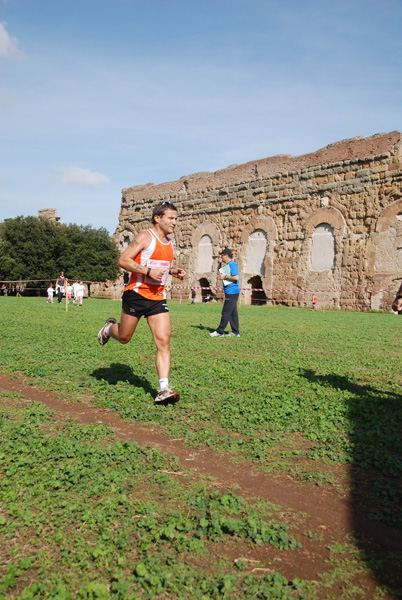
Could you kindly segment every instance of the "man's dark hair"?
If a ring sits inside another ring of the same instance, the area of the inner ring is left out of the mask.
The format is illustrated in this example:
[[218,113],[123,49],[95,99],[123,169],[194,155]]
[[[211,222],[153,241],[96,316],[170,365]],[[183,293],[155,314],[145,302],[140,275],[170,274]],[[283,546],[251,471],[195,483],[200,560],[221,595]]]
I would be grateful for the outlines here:
[[177,208],[172,203],[168,201],[164,201],[156,205],[153,210],[152,217],[152,221],[154,225],[155,223],[155,218],[153,218],[157,215],[162,217],[167,210],[173,210],[177,212]]

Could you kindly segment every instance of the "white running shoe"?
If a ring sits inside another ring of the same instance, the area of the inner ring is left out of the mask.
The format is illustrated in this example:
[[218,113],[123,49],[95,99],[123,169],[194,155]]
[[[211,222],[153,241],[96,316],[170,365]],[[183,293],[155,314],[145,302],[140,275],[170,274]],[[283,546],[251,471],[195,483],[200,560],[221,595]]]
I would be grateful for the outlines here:
[[105,329],[109,324],[118,322],[113,318],[109,318],[101,329],[98,333],[98,339],[99,343],[101,346],[105,345],[108,341],[109,340],[109,336],[105,334]]
[[231,332],[226,336],[231,337],[240,337],[240,334],[236,334],[232,332]]
[[178,392],[174,391],[168,386],[159,391],[155,399],[155,404],[166,404],[178,402],[180,398],[180,396]]
[[220,332],[214,331],[209,334],[211,338],[212,337],[223,337],[223,334],[218,333]]

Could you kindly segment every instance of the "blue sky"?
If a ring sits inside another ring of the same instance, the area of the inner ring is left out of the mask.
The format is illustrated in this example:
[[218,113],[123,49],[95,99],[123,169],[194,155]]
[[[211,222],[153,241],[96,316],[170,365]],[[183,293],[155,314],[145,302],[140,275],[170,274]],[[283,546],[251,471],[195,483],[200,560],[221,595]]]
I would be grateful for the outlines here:
[[230,165],[282,154],[298,155],[311,152],[342,139],[402,129],[402,0],[242,0],[0,0],[0,221],[10,217],[36,215],[41,208],[57,208],[62,222],[105,227],[111,234],[117,228],[122,189],[136,185],[169,181],[200,171],[215,171]]

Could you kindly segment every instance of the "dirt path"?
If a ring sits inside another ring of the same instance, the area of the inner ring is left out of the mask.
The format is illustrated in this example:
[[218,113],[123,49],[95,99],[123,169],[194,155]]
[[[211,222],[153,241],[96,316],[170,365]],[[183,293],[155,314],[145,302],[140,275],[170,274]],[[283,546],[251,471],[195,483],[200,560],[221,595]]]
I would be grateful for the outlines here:
[[[306,514],[301,531],[311,531],[311,537],[303,536],[301,549],[283,553],[272,559],[280,561],[280,571],[291,580],[295,577],[312,580],[328,569],[329,546],[335,542],[344,542],[347,534],[362,534],[369,539],[370,549],[378,556],[384,556],[385,551],[402,552],[402,535],[380,523],[369,520],[362,511],[356,513],[355,498],[331,486],[299,485],[285,476],[267,477],[247,462],[237,465],[232,464],[229,458],[210,449],[196,450],[187,447],[182,440],[171,439],[156,428],[147,428],[138,423],[121,419],[117,414],[105,409],[99,409],[82,402],[76,404],[62,400],[52,393],[39,390],[20,381],[11,379],[0,375],[0,390],[19,392],[28,400],[39,402],[84,424],[97,423],[107,425],[113,430],[117,438],[129,440],[145,447],[157,448],[164,452],[178,457],[183,470],[214,477],[217,485],[225,489],[236,487],[241,495],[247,497],[264,498],[282,507],[282,512],[286,513],[289,509]],[[378,577],[372,578],[369,582],[373,588],[380,583]],[[261,550],[257,549],[246,557],[253,560]]]

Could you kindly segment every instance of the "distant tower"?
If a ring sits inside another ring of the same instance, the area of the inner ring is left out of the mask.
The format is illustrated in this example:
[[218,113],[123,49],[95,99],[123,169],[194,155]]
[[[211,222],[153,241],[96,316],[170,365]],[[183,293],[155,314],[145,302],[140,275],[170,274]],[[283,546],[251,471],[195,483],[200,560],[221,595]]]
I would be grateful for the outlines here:
[[57,222],[61,219],[60,218],[57,213],[57,209],[42,209],[38,211],[38,215],[39,217],[43,217],[49,220],[49,221],[53,221]]

